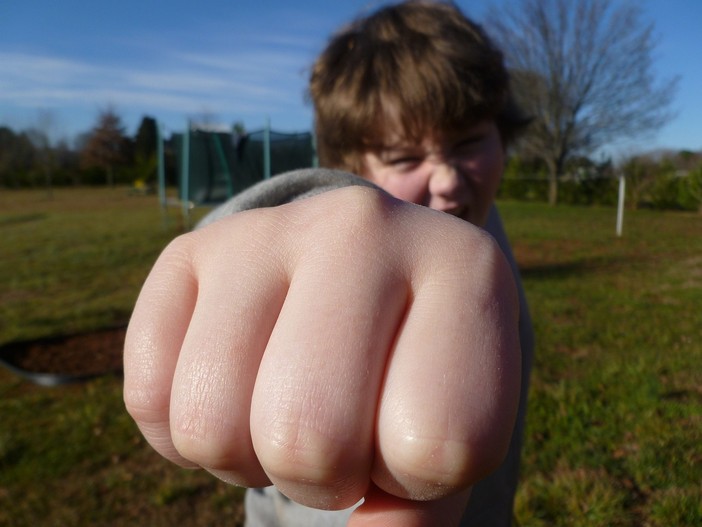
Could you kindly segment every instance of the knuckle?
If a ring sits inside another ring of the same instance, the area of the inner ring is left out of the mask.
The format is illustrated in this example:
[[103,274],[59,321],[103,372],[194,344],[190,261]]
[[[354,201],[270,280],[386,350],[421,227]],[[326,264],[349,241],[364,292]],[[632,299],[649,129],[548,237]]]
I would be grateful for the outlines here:
[[407,436],[397,441],[387,461],[392,471],[398,474],[406,474],[412,479],[429,486],[436,486],[448,488],[458,488],[465,484],[469,476],[471,468],[469,450],[466,444],[462,442],[436,438],[420,438]]
[[174,446],[181,456],[194,462],[203,467],[214,470],[233,471],[241,470],[249,466],[253,457],[252,448],[246,437],[225,429],[222,425],[222,419],[212,419],[201,413],[193,412],[173,412],[171,416],[171,433]]
[[168,407],[162,403],[154,402],[158,397],[153,394],[150,390],[138,389],[125,389],[123,396],[126,409],[129,415],[139,424],[147,425],[164,421],[164,415],[167,415]]
[[392,447],[384,449],[381,463],[377,464],[374,471],[374,479],[386,491],[403,498],[421,501],[438,499],[474,484],[488,475],[500,466],[508,449],[500,441],[492,442],[478,438],[455,440],[440,438],[406,436],[391,440]]
[[157,423],[168,422],[170,402],[170,390],[162,388],[156,381],[151,368],[144,367],[140,364],[134,364],[125,353],[125,377],[123,389],[123,402],[128,413],[139,425],[152,426]]
[[207,432],[203,422],[196,416],[191,415],[186,418],[182,415],[173,414],[171,417],[171,431],[173,442],[175,447],[182,456],[195,462],[203,466],[220,469],[225,455],[221,446]]
[[310,215],[313,237],[331,241],[336,241],[340,232],[346,241],[357,240],[363,240],[382,230],[378,226],[392,219],[392,212],[399,201],[383,192],[377,189],[358,186],[351,186],[329,192],[318,196],[323,200],[319,207],[304,210]]
[[351,506],[361,498],[367,486],[370,463],[366,453],[361,453],[357,445],[327,437],[319,432],[303,428],[294,423],[270,428],[265,434],[255,439],[255,447],[259,461],[270,478],[282,491],[292,499],[310,507],[333,510]]
[[285,480],[296,480],[314,482],[320,485],[329,485],[333,484],[341,455],[333,441],[324,438],[319,434],[307,430],[303,430],[298,426],[291,425],[287,426],[275,426],[264,438],[257,440],[256,449],[263,465],[273,476]]

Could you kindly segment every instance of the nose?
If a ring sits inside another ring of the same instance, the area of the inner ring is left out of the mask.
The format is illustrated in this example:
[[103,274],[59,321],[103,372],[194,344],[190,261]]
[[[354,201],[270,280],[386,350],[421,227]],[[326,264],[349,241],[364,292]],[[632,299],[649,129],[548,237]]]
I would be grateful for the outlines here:
[[452,163],[443,160],[436,163],[430,176],[428,188],[432,203],[432,208],[439,208],[442,210],[463,206],[466,199],[467,189],[465,180],[461,174]]

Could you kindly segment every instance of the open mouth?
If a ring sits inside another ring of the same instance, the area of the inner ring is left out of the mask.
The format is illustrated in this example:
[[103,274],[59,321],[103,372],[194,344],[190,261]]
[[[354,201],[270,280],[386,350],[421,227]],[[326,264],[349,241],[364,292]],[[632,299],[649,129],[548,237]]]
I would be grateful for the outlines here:
[[465,218],[468,212],[468,207],[466,206],[457,206],[459,207],[454,207],[443,211],[454,216],[462,218]]

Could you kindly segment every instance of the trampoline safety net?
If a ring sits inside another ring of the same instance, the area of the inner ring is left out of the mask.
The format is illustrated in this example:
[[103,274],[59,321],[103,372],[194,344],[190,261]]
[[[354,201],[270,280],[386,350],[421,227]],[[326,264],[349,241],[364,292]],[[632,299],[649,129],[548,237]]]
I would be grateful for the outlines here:
[[[199,204],[214,204],[222,202],[252,185],[268,177],[299,168],[307,168],[313,166],[315,157],[313,138],[311,132],[293,133],[285,133],[263,130],[252,132],[242,135],[221,132],[203,131],[195,129],[190,131],[187,137],[182,134],[173,134],[172,138],[176,152],[178,177],[181,200]],[[266,154],[265,144],[269,144],[269,150]]]

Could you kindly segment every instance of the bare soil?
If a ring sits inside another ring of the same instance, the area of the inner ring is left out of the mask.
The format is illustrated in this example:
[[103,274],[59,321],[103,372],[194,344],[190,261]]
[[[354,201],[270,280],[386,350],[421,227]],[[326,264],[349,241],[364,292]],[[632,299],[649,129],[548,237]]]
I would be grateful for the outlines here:
[[43,339],[34,341],[8,343],[0,349],[0,357],[11,366],[30,373],[40,373],[81,378],[110,373],[120,373],[122,369],[122,354],[126,328],[120,327],[76,335]]

